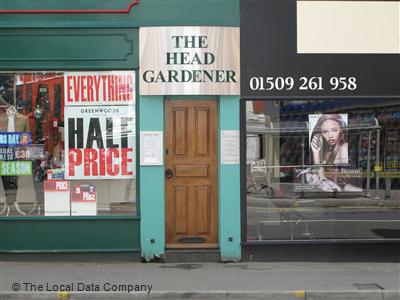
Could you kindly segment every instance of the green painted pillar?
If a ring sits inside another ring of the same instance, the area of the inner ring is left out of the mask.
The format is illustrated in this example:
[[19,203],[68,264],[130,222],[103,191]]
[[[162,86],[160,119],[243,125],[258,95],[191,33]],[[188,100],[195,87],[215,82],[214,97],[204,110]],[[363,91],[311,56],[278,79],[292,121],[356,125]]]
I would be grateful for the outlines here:
[[[221,261],[239,261],[241,257],[240,230],[241,228],[240,219],[240,164],[221,164],[220,150],[219,153],[219,234],[219,238],[221,257]],[[240,98],[235,96],[221,96],[219,110],[219,130],[240,130],[239,110]]]
[[[160,166],[140,166],[140,204],[141,226],[140,225],[141,253],[142,257],[147,261],[163,256],[165,247],[165,208],[164,201],[164,165]],[[164,123],[163,96],[140,96],[139,115],[139,125],[140,131],[163,131]]]

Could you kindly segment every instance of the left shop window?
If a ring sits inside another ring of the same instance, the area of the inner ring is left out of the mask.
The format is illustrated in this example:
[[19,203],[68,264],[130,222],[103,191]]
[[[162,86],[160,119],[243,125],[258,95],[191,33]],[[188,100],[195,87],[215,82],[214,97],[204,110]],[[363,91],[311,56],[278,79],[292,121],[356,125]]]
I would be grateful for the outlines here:
[[129,215],[136,214],[136,154],[135,75],[134,71],[59,72],[41,72],[0,72],[0,216],[70,216]]

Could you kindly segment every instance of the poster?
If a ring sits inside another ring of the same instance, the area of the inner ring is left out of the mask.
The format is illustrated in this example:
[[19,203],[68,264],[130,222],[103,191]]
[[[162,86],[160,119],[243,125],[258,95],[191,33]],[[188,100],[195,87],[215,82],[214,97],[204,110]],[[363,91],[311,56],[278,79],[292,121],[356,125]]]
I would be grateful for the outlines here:
[[32,145],[32,134],[29,132],[0,132],[0,160],[4,161],[23,160],[30,159],[30,150],[29,150]]
[[0,150],[0,160],[3,161],[11,161],[15,159],[14,150],[13,148],[3,147],[1,147]]
[[134,105],[135,101],[135,72],[131,71],[111,71],[105,72],[65,72],[64,77],[64,86],[65,106],[80,106],[117,105]]
[[46,170],[47,179],[50,180],[63,180],[65,177],[64,173],[64,169],[63,168],[60,168],[56,169],[52,169]]
[[135,71],[109,71],[107,72],[66,72],[64,76],[64,85],[65,107],[64,114],[65,173],[65,179],[112,179],[135,178]]
[[345,165],[349,163],[347,134],[348,124],[348,114],[309,114],[309,139],[311,162],[315,165],[325,164],[330,165]]
[[0,176],[28,176],[32,175],[32,161],[0,161]]
[[112,179],[135,178],[135,106],[94,106],[84,107],[72,106],[65,110],[65,179]]
[[97,215],[96,192],[96,186],[92,184],[76,184],[71,190],[71,216],[88,216]]
[[32,142],[32,134],[29,132],[0,132],[0,146],[12,147],[17,146],[26,145],[30,145]]
[[32,144],[28,146],[16,146],[11,148],[9,147],[0,147],[0,160],[3,161],[24,160],[30,160],[39,159],[43,158],[43,155],[38,156],[36,150],[39,145],[35,145],[35,147],[34,148]]
[[50,180],[48,181],[44,181],[44,207],[45,213],[44,211],[45,216],[70,216],[70,182],[62,180]]
[[363,192],[362,188],[363,174],[361,169],[357,169],[342,167],[310,167],[306,168],[295,168],[294,171],[295,176],[294,179],[294,193],[303,192],[309,193],[312,192],[352,192],[359,193]]

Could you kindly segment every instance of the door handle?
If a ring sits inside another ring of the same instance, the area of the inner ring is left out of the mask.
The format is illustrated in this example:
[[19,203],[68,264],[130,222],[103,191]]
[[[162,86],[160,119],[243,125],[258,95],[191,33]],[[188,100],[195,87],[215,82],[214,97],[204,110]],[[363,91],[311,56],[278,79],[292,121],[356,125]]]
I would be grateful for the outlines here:
[[171,169],[169,168],[168,168],[165,173],[165,176],[169,179],[173,177],[173,173]]

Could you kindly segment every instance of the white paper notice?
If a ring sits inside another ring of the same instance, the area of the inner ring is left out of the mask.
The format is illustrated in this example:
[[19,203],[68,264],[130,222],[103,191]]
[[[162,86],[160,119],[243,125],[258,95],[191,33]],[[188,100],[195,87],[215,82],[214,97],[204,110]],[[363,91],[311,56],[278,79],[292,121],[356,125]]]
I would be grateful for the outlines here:
[[239,131],[237,130],[222,130],[221,133],[221,164],[239,164],[240,162],[240,146]]
[[140,131],[140,165],[163,165],[163,131]]

